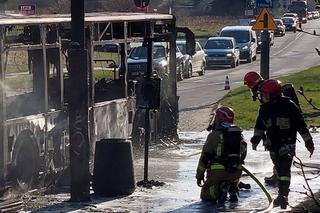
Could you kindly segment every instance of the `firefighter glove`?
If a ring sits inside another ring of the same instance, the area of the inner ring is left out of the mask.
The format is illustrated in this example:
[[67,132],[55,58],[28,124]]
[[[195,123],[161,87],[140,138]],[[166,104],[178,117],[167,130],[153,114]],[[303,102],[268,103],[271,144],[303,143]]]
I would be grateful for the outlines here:
[[252,149],[255,150],[256,150],[257,146],[259,143],[261,139],[261,137],[257,136],[253,136],[250,141],[252,144]]
[[252,143],[252,148],[253,150],[257,150],[257,148],[258,144],[256,144]]
[[200,187],[204,186],[203,185],[203,179],[199,179],[201,178],[197,179],[197,185]]
[[314,151],[314,144],[312,140],[313,139],[305,141],[305,146],[310,153],[310,157],[311,157]]

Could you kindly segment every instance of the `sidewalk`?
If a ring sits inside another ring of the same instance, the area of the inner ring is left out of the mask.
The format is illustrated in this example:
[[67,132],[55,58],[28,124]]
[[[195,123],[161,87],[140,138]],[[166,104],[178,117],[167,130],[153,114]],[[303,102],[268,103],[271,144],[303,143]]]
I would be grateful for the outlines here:
[[[180,145],[165,150],[155,149],[150,149],[149,170],[149,180],[163,181],[165,185],[161,187],[146,188],[138,187],[132,195],[121,197],[105,198],[92,196],[92,201],[85,203],[71,203],[65,202],[70,198],[68,193],[51,195],[39,196],[29,200],[29,206],[33,203],[35,212],[170,212],[174,213],[197,212],[245,212],[262,210],[268,206],[268,202],[266,197],[258,186],[247,176],[242,177],[242,181],[251,184],[251,190],[240,191],[240,201],[236,204],[232,204],[227,202],[225,206],[218,208],[210,202],[201,202],[199,196],[200,192],[200,188],[196,186],[195,172],[197,165],[200,151],[208,133],[204,132],[196,132],[180,133],[180,138],[185,142]],[[249,148],[248,155],[245,166],[261,180],[266,176],[270,175],[272,170],[272,164],[269,158],[268,152],[262,151],[263,147],[259,146],[260,151],[254,151]],[[291,192],[289,196],[289,203],[294,206],[303,201],[305,197],[297,191],[304,192],[303,186],[304,182],[302,177],[298,175],[299,169],[292,167],[292,177]],[[320,153],[316,151],[312,159],[308,160],[308,154],[303,144],[297,142],[297,154],[306,163],[312,163],[319,164],[319,157]],[[143,179],[143,159],[137,159],[135,163],[136,180],[139,181]],[[320,182],[316,179],[308,181],[315,193],[320,189]],[[320,150],[319,140],[320,138],[320,133],[313,133],[316,150]],[[267,188],[274,198],[277,192],[276,188],[268,187]],[[252,135],[252,131],[244,131],[244,135],[247,141]],[[275,212],[280,209],[274,209]],[[307,172],[309,176],[311,172]]]

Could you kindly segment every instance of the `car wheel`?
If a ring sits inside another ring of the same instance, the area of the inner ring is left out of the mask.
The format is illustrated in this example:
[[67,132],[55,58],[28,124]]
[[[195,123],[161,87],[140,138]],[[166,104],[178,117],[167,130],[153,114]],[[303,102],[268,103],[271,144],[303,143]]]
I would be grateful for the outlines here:
[[202,62],[201,67],[199,73],[198,71],[199,76],[201,76],[205,74],[205,64],[206,63]]
[[177,74],[177,79],[178,81],[182,81],[184,79],[183,76],[183,72],[180,67]]
[[251,55],[247,58],[247,62],[250,63],[252,62],[252,56]]
[[190,63],[187,70],[187,78],[191,78],[192,76],[192,66]]
[[294,27],[293,32],[296,33],[296,28],[295,29]]
[[257,59],[257,55],[256,54],[253,58],[253,62],[254,61]]
[[231,66],[230,64],[231,68],[235,68],[237,63],[235,59],[231,64]]

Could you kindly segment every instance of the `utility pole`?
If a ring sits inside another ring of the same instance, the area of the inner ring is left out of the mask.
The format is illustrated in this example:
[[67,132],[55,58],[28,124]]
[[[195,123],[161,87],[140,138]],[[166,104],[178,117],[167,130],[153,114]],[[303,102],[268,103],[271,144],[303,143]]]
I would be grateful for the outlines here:
[[[261,42],[262,40],[261,47],[261,55],[260,70],[261,74],[264,79],[269,79],[270,57],[270,34],[268,30],[263,30],[262,34],[261,35]],[[268,15],[265,14],[263,18],[263,24],[264,28],[268,28]]]
[[69,124],[70,146],[70,160],[71,182],[71,201],[75,202],[90,201],[90,189],[89,166],[89,148],[88,119],[89,121],[88,112],[88,63],[87,65],[88,58],[87,51],[85,48],[85,23],[84,0],[71,0],[71,42],[69,48],[70,70],[69,69],[70,83],[70,88],[69,111]]

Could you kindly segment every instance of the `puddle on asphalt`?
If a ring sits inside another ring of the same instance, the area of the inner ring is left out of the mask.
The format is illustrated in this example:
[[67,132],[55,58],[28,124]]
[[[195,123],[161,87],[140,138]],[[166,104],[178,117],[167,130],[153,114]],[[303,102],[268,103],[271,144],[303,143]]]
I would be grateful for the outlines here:
[[[128,212],[167,212],[178,213],[197,212],[201,213],[228,212],[253,212],[267,208],[268,204],[267,197],[253,180],[248,175],[241,178],[243,182],[251,184],[251,190],[240,191],[240,201],[236,204],[227,203],[219,208],[209,202],[201,202],[199,197],[200,189],[196,184],[195,173],[202,146],[207,136],[208,132],[180,132],[179,137],[183,142],[173,149],[165,150],[165,154],[154,157],[150,154],[148,171],[149,179],[165,182],[164,186],[149,189],[138,187],[132,195],[124,197],[111,199],[106,201],[94,201],[95,211]],[[272,174],[272,164],[268,152],[264,151],[262,145],[257,152],[252,150],[250,144],[248,144],[248,154],[244,165],[260,180]],[[291,192],[289,196],[289,203],[293,206],[307,198],[299,192],[305,192],[304,185],[304,179],[298,174],[300,170],[292,166],[292,175]],[[319,164],[320,154],[317,150],[320,150],[320,133],[313,133],[316,150],[312,159],[308,159],[308,153],[303,143],[297,143],[297,155],[302,159],[304,163],[310,163]],[[142,180],[144,168],[143,167],[144,163],[143,159],[135,161],[135,172],[137,181]],[[309,180],[309,183],[314,192],[320,191],[320,183],[319,179]],[[276,197],[278,189],[266,186],[267,190],[271,193],[272,197]],[[253,131],[243,131],[246,141],[249,141]],[[80,209],[72,212],[84,212]],[[303,139],[299,138],[300,142]],[[276,209],[275,212],[280,209]]]

